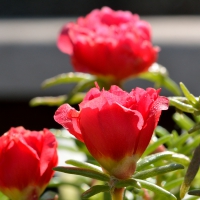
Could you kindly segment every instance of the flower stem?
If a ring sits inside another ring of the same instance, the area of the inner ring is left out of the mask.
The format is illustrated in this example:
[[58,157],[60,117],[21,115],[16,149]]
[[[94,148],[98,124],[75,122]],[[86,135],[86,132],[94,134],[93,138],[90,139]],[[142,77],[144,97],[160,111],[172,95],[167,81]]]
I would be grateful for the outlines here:
[[112,195],[112,200],[123,200],[124,192],[124,188],[115,188],[111,195]]

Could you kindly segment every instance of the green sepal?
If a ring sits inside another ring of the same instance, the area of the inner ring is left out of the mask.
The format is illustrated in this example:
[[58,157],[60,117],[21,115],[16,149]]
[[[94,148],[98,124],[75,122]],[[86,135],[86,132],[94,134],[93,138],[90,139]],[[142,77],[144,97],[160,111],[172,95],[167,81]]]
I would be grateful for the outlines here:
[[169,78],[168,73],[166,68],[162,66],[157,63],[154,63],[149,69],[149,71],[141,74],[137,77],[143,79],[153,82],[154,82],[156,87],[160,87],[163,86],[175,95],[178,96],[179,96],[181,95],[181,91],[179,87],[173,80]]
[[108,192],[110,191],[110,187],[106,185],[96,185],[94,186],[93,186],[89,189],[83,193],[82,193],[81,197],[83,198],[81,199],[86,199],[95,195],[102,192]]
[[29,102],[30,106],[38,106],[42,105],[53,106],[59,106],[63,104],[66,100],[67,99],[67,95],[62,95],[55,97],[51,96],[41,97],[36,97],[30,100],[32,101]]
[[193,112],[199,111],[191,105],[189,104],[187,104],[178,100],[177,99],[172,97],[168,97],[168,98],[170,102],[170,106],[173,106],[180,110],[184,112],[191,113],[195,113]]
[[173,194],[166,190],[154,184],[144,180],[138,179],[135,180],[138,181],[141,185],[142,187],[154,192],[156,195],[160,195],[161,196],[163,200],[175,200],[177,199]]
[[86,73],[74,72],[70,72],[68,73],[64,73],[48,79],[43,82],[42,84],[42,88],[46,88],[57,85],[61,84],[70,83],[77,83],[84,80],[85,81],[97,80],[96,79],[96,77],[92,75]]
[[87,169],[92,170],[97,172],[102,173],[102,171],[101,167],[95,165],[90,163],[83,162],[70,159],[71,160],[68,160],[64,163],[72,165],[76,167]]
[[128,187],[129,186],[139,189],[141,189],[141,185],[134,179],[133,178],[125,180],[120,180],[116,181],[115,185],[114,186],[114,187],[119,188]]
[[0,200],[9,200],[9,198],[2,193],[0,191]]
[[171,140],[172,139],[172,135],[166,135],[160,138],[156,141],[155,141],[151,144],[149,144],[149,145],[143,154],[143,157],[147,155],[148,155],[154,151],[161,145]]
[[174,163],[173,163],[163,166],[153,168],[142,171],[134,174],[133,177],[134,178],[144,179],[155,176],[166,173],[177,170],[182,169],[184,169],[184,166],[180,164]]
[[186,173],[185,177],[180,189],[180,197],[183,198],[188,191],[188,190],[190,187],[191,183],[195,177],[199,169],[200,161],[200,144],[195,150],[191,161]]
[[109,181],[110,179],[110,178],[106,173],[105,175],[102,171],[102,173],[92,170],[80,168],[72,167],[67,167],[57,166],[59,167],[55,167],[54,170],[56,171],[72,174],[79,175],[95,179],[103,181]]
[[198,107],[199,107],[199,103],[194,95],[190,93],[186,86],[181,82],[180,81],[180,86],[183,93],[188,100],[193,106]]

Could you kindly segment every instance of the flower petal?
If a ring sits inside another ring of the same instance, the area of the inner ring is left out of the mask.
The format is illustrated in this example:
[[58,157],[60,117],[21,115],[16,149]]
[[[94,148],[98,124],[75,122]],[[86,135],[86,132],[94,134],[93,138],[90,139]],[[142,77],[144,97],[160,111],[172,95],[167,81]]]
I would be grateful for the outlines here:
[[58,108],[54,116],[54,120],[60,124],[65,128],[73,135],[79,140],[83,142],[84,142],[83,139],[80,129],[79,124],[79,112],[77,111],[68,104],[64,104]]

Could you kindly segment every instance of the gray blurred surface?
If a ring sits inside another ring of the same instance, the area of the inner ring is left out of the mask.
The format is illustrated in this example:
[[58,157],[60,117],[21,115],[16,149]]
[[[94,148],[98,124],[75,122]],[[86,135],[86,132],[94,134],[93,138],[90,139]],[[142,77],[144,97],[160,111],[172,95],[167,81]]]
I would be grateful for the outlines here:
[[[56,46],[56,42],[57,36],[63,24],[72,19],[66,18],[62,18],[58,19],[0,19],[0,99],[28,99],[36,96],[57,95],[67,93],[72,87],[71,85],[57,86],[50,89],[41,90],[40,85],[43,80],[52,77],[61,73],[73,71],[69,57],[58,50]],[[200,17],[196,17],[192,16],[188,17],[180,17],[142,17],[151,23],[153,40],[154,45],[158,45],[161,49],[158,62],[163,65],[168,69],[171,78],[178,83],[181,81],[185,83],[192,93],[196,95],[200,95],[199,77],[200,75]],[[144,87],[153,86],[149,82],[138,80],[134,80],[125,84],[127,90],[137,86]],[[164,95],[171,95],[167,91],[163,90]]]

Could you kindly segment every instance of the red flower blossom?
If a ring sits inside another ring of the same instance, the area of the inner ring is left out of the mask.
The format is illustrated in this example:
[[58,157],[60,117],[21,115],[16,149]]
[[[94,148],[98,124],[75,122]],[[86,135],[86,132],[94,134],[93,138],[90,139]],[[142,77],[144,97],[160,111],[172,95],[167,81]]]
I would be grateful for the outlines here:
[[114,11],[107,7],[103,7],[101,10],[95,9],[84,18],[82,17],[78,18],[76,23],[71,22],[64,26],[58,38],[58,48],[65,53],[70,55],[72,63],[76,71],[90,73],[95,75],[106,76],[118,81],[125,79],[131,76],[135,76],[142,72],[147,71],[150,66],[155,62],[157,58],[158,48],[151,45],[151,26],[145,21],[140,20],[138,15],[134,15],[128,11]]
[[159,95],[160,90],[156,90],[152,88],[148,88],[145,90],[137,88],[128,93],[115,86],[111,86],[110,91],[100,91],[97,85],[97,88],[92,88],[88,93],[80,105],[80,111],[77,111],[69,105],[65,104],[59,107],[55,114],[54,119],[64,127],[80,141],[84,142],[90,152],[100,164],[104,171],[108,172],[111,175],[121,179],[125,179],[130,177],[134,173],[137,161],[142,155],[149,143],[160,116],[162,110],[168,109],[168,99]]
[[26,130],[22,127],[15,128],[11,128],[7,133],[0,137],[0,190],[12,200],[38,200],[40,196],[55,172],[51,169],[57,165],[58,158],[57,153],[57,142],[53,134],[49,130],[45,129],[39,132]]

